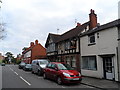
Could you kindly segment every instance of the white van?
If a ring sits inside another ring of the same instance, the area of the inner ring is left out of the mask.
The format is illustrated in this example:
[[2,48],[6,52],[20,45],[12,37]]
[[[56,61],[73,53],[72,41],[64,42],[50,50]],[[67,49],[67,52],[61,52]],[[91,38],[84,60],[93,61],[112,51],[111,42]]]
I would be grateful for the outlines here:
[[35,74],[42,75],[43,74],[43,70],[49,62],[49,60],[47,59],[35,59],[37,60],[33,60],[31,66],[32,64],[32,73],[37,73]]

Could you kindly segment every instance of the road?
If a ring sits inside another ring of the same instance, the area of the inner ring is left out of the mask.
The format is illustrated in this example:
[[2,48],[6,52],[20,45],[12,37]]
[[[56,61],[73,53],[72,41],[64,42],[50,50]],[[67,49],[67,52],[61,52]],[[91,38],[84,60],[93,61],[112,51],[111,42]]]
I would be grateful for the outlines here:
[[3,66],[2,69],[2,88],[95,88],[93,87],[81,84],[63,85],[59,85],[54,81],[44,79],[46,80],[44,80],[42,76],[39,76],[35,74],[30,73],[32,72],[26,71],[21,70],[23,69],[18,69],[18,66],[16,65],[5,65],[7,66]]

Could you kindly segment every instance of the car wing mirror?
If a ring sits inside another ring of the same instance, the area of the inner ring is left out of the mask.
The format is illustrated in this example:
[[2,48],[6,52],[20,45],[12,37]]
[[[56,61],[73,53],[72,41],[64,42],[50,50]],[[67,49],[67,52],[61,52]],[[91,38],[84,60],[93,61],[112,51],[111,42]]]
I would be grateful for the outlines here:
[[55,68],[56,71],[58,71],[58,68]]

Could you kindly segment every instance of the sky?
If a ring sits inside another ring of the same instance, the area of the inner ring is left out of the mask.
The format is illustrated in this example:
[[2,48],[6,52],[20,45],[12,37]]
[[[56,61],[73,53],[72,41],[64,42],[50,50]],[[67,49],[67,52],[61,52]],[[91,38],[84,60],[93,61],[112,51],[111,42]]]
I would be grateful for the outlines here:
[[[118,3],[120,0],[2,0],[2,3],[0,3],[1,8],[0,13],[0,23],[6,23],[4,24],[5,32],[3,33],[6,37],[2,40],[0,40],[0,51],[3,55],[7,52],[12,52],[14,55],[15,56],[20,53],[21,55],[23,47],[28,47],[30,46],[30,42],[34,42],[37,39],[41,45],[45,46],[46,40],[49,33],[60,34],[61,34],[75,27],[76,27],[76,21],[82,24],[88,21],[89,21],[89,17],[90,9],[96,10],[95,11],[96,15],[97,13],[98,22],[101,25],[112,21],[117,19],[118,17]],[[56,30],[59,29],[59,31]]]

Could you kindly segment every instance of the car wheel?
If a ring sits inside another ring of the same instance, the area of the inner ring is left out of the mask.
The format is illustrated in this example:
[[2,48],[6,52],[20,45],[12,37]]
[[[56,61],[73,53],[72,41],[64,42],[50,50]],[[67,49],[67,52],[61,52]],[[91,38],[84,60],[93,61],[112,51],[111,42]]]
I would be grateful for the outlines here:
[[61,85],[62,84],[62,80],[61,77],[58,77],[57,80],[57,84]]
[[44,80],[45,79],[47,79],[47,77],[45,73],[43,75]]
[[25,67],[24,69],[26,71],[27,71]]
[[40,70],[38,70],[38,75],[41,76],[42,74]]
[[34,73],[33,69],[32,71],[31,71],[33,75]]

